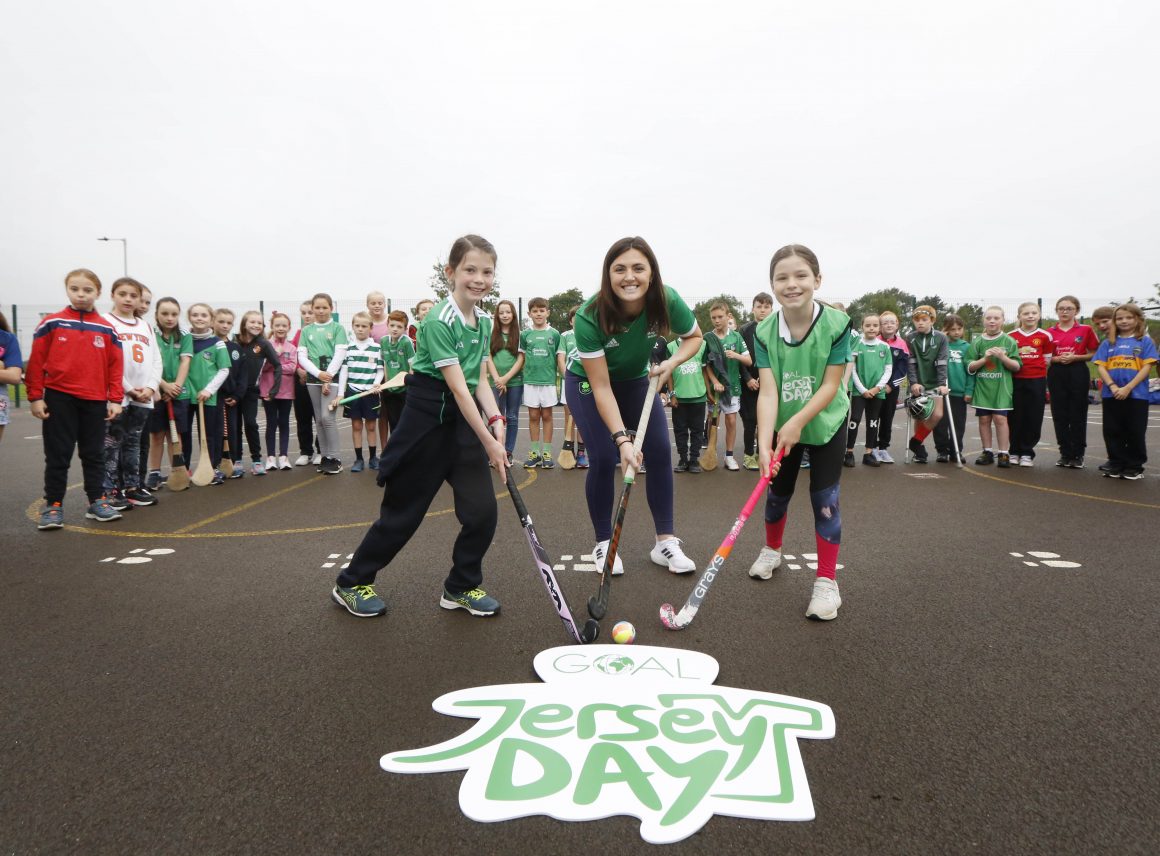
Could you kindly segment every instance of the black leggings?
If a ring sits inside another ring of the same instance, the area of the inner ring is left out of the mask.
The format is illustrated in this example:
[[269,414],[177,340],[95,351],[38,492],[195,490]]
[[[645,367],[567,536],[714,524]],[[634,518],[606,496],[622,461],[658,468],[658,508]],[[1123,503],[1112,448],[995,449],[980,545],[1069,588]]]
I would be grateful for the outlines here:
[[[289,428],[290,414],[294,403],[293,399],[276,399],[272,401],[262,401],[266,417],[266,451],[268,456],[287,456],[289,444]],[[280,436],[280,442],[276,442]]]
[[314,436],[314,408],[306,384],[299,380],[296,373],[294,380],[294,386],[295,396],[293,402],[293,406],[297,429],[297,435],[301,455],[311,456],[317,448]]
[[865,448],[876,449],[880,432],[881,415],[884,399],[876,398],[867,399],[860,395],[854,395],[851,399],[851,409],[848,426],[847,449],[853,449],[856,444],[859,424],[864,411],[867,419]]
[[[356,550],[349,565],[336,579],[339,586],[371,585],[380,569],[388,565],[417,531],[429,507],[445,481],[453,488],[455,514],[462,526],[452,549],[452,566],[443,584],[450,594],[460,594],[482,585],[482,560],[494,537],[498,514],[488,459],[478,438],[460,412],[453,394],[444,383],[417,373],[409,378],[406,404],[401,418],[381,458],[378,481],[386,484],[378,521],[374,522]],[[421,566],[430,566],[432,557],[426,548],[415,559]]]
[[756,444],[757,416],[756,409],[758,393],[748,389],[743,383],[740,399],[740,412],[743,428],[744,455],[753,455],[756,451]]
[[891,442],[892,434],[892,424],[896,411],[901,387],[891,384],[887,390],[886,396],[883,400],[878,436],[877,449],[888,450]]
[[1009,418],[1010,424],[1010,455],[1014,455],[1035,457],[1035,448],[1040,439],[1046,401],[1047,379],[1043,378],[1014,378],[1013,387],[1013,408]]
[[1050,408],[1060,456],[1067,459],[1081,459],[1085,456],[1089,402],[1090,378],[1087,361],[1068,364],[1053,363],[1048,370],[1048,387],[1050,394]]

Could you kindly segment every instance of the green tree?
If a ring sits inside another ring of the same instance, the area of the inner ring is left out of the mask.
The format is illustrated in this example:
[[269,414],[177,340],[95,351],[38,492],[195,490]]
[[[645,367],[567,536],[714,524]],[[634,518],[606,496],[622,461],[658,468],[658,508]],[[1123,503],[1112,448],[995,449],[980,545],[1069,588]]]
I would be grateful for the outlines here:
[[860,325],[862,318],[867,314],[891,311],[898,315],[900,321],[904,325],[909,318],[914,307],[919,303],[914,295],[895,288],[889,288],[865,294],[853,301],[846,310],[855,323],[856,327]]
[[977,304],[969,303],[965,303],[956,308],[948,308],[948,312],[956,314],[963,318],[966,338],[972,338],[976,334],[982,331],[983,327],[982,321],[983,307]]
[[[432,266],[433,273],[429,276],[429,285],[433,291],[436,302],[443,301],[450,293],[450,283],[445,272],[445,263],[437,260]],[[480,303],[480,308],[490,314],[494,314],[497,303],[501,299],[499,279],[497,277],[491,292],[487,298]]]
[[697,303],[692,310],[703,333],[713,328],[710,318],[710,306],[719,301],[726,303],[729,307],[736,320],[738,327],[743,324],[749,319],[749,314],[745,310],[740,300],[733,295],[723,294]]
[[572,308],[577,307],[583,302],[584,296],[579,288],[574,287],[567,290],[551,296],[547,298],[549,306],[549,316],[548,321],[549,325],[562,332],[569,328],[567,314]]

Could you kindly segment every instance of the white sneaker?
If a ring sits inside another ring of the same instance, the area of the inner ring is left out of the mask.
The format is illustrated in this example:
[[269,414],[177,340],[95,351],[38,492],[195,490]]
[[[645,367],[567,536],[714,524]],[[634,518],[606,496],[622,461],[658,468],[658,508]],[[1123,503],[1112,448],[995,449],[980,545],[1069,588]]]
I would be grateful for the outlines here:
[[810,603],[806,611],[806,617],[821,620],[831,620],[837,617],[837,612],[841,604],[837,582],[828,578],[820,577],[815,580]]
[[[597,543],[593,551],[593,557],[596,571],[599,573],[603,571],[609,540],[605,540]],[[624,567],[618,550],[617,554],[614,558],[612,572],[613,575],[622,575],[624,572]]]
[[692,572],[696,570],[696,564],[684,554],[678,538],[674,537],[657,543],[650,553],[650,559],[656,564],[667,567],[670,572],[679,574]]
[[267,456],[265,463],[265,468],[267,472],[272,471],[277,469],[278,467],[277,459],[273,456]]
[[293,468],[287,456],[279,456],[277,460],[277,465],[278,469],[283,470],[289,470]]
[[298,457],[294,462],[294,466],[305,466],[309,465],[311,461],[311,456],[303,454]]
[[1019,466],[1024,467],[1034,467],[1034,462],[1032,456],[1021,456],[1019,460]]
[[315,453],[311,459],[310,463],[316,466],[320,465],[322,463],[323,457],[320,453]]
[[763,546],[757,558],[749,570],[749,576],[753,578],[767,580],[771,578],[775,569],[780,566],[782,557],[780,551],[768,546]]
[[738,471],[740,468],[734,456],[729,455],[724,458],[724,466],[726,470],[734,471]]
[[888,451],[884,449],[879,449],[876,453],[876,457],[881,463],[890,464],[896,463]]

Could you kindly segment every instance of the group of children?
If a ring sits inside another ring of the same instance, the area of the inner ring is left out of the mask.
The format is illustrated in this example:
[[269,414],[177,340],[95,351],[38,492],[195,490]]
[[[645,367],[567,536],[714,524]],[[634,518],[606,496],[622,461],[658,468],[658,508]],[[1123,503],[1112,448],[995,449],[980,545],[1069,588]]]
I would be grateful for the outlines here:
[[[42,320],[34,332],[32,351],[23,372],[32,414],[42,420],[45,455],[45,504],[37,526],[43,530],[62,528],[66,477],[74,450],[80,454],[88,503],[85,517],[101,522],[117,520],[129,509],[156,504],[155,492],[168,481],[161,468],[167,443],[171,459],[186,467],[192,463],[194,422],[213,469],[212,486],[245,476],[244,447],[248,446],[252,475],[293,468],[288,456],[290,412],[296,410],[301,451],[295,466],[315,465],[322,474],[342,472],[334,402],[342,391],[353,398],[344,414],[351,419],[357,455],[351,471],[363,470],[362,433],[367,435],[370,469],[378,468],[376,437],[387,438],[401,416],[405,391],[401,384],[385,390],[381,382],[408,370],[415,353],[414,342],[431,300],[418,303],[414,323],[404,311],[387,312],[383,294],[368,294],[367,309],[351,318],[351,335],[333,317],[333,300],[321,293],[301,305],[302,327],[292,338],[290,317],[278,311],[271,314],[269,331],[260,311],[246,311],[236,325],[234,312],[197,302],[186,309],[184,330],[180,305],[170,296],[157,301],[152,324],[147,317],[153,299],[148,287],[127,276],[113,283],[109,311],[96,311],[103,286],[92,271],[78,268],[64,278],[69,307]],[[20,380],[22,365],[17,340],[6,329],[0,332],[0,389]],[[258,420],[259,402],[266,414],[265,455]],[[0,432],[7,421],[7,394],[0,398]]]

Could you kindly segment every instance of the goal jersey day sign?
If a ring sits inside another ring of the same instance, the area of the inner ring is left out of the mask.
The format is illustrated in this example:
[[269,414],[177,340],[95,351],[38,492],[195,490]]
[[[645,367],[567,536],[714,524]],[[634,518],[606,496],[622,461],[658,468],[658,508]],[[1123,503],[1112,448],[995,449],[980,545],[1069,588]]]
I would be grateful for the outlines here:
[[797,740],[833,738],[836,725],[827,705],[782,695],[713,685],[719,670],[714,657],[687,650],[642,646],[591,645],[555,647],[537,654],[533,668],[544,682],[479,687],[447,693],[432,702],[436,712],[479,721],[460,736],[428,748],[388,753],[379,760],[384,771],[413,774],[466,770],[459,793],[461,810],[475,821],[492,822],[542,814],[564,821],[589,821],[621,814],[640,818],[642,839],[655,844],[677,842],[699,830],[715,814],[754,819],[796,821],[814,819],[815,813]]

